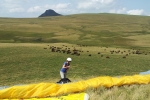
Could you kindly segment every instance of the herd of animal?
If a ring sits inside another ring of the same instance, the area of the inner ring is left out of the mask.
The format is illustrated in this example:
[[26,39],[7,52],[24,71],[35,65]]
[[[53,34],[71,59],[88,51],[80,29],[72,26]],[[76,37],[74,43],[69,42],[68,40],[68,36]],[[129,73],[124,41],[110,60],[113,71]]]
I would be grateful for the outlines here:
[[[46,49],[50,49],[50,51],[55,53],[56,52],[58,53],[69,54],[77,56],[81,56],[83,52],[87,54],[87,56],[91,56],[96,53],[94,53],[87,49],[89,48],[87,47],[91,47],[86,45],[77,44],[76,46],[69,46],[65,45],[59,46],[54,46],[46,45],[48,46],[43,48]],[[148,55],[150,52],[145,51],[138,49],[139,50],[133,49],[129,49],[121,50],[123,49],[119,50],[117,47],[115,50],[111,50],[107,48],[109,47],[101,47],[101,49],[97,49],[97,54],[101,56],[100,57],[110,58],[109,54],[118,54],[123,55],[120,57],[125,58],[130,55],[132,54],[143,55]],[[84,48],[84,50],[82,49],[81,48]],[[107,55],[106,53],[107,51]],[[80,47],[80,50],[79,48]],[[105,49],[102,49],[103,48]]]

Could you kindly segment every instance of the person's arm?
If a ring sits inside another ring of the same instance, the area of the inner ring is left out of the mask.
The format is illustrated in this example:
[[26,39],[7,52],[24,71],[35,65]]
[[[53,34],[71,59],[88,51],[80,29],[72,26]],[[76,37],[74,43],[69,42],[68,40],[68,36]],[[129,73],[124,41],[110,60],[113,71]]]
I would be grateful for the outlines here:
[[70,68],[70,66],[65,66],[65,65],[64,63],[63,68]]

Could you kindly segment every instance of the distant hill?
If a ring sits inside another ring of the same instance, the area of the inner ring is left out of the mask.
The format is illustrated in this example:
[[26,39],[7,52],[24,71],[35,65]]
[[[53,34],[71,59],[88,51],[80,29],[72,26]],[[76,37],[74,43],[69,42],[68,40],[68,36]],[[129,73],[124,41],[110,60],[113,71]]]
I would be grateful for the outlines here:
[[38,17],[42,17],[53,16],[61,16],[63,15],[56,13],[54,10],[50,9],[48,10],[47,10],[42,14]]
[[110,46],[123,46],[128,46],[132,45],[133,46],[140,45],[144,47],[149,46],[150,48],[150,17],[148,16],[127,15],[119,14],[113,14],[101,13],[99,14],[79,14],[67,15],[54,17],[50,17],[28,18],[0,18],[0,43],[4,42],[8,43],[19,42],[25,43],[29,42],[32,43],[38,42],[39,43],[68,43],[79,44],[89,45]]

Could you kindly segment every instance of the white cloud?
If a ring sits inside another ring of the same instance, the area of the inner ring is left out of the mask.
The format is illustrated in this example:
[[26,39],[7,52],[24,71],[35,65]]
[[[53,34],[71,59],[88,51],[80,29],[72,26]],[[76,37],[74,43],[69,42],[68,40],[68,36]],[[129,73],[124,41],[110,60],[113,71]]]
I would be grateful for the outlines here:
[[81,9],[87,9],[92,8],[94,4],[91,2],[84,3],[86,2],[82,2],[78,4],[78,8]]
[[43,11],[42,7],[40,6],[34,6],[36,7],[32,7],[27,10],[27,12],[31,13],[35,12],[39,12]]
[[38,6],[32,7],[27,10],[27,12],[31,13],[36,12],[42,12],[48,9],[52,9],[58,11],[64,11],[62,10],[67,9],[70,4],[68,3],[61,3],[63,4],[60,3],[56,5],[47,5],[49,4],[42,6]]
[[95,9],[104,8],[110,6],[112,3],[113,5],[114,0],[87,0],[79,2],[77,8],[80,9],[91,9],[91,8]]
[[143,9],[137,9],[135,10],[131,10],[127,11],[127,14],[136,15],[141,15],[145,12],[144,11]]
[[67,7],[71,4],[69,3],[60,3],[56,5],[47,5],[43,6],[43,8],[50,9],[64,9],[69,8]]
[[57,9],[63,9],[67,8],[70,4],[71,3],[67,3],[63,4],[58,4],[54,7]]
[[24,9],[22,8],[11,8],[13,9],[9,9],[9,12],[13,13],[14,12],[24,12]]
[[109,11],[109,13],[116,13],[121,14],[126,13],[126,8],[121,8],[123,9],[117,9],[119,10],[114,9]]
[[20,5],[13,3],[6,3],[2,5],[5,9],[17,8],[21,6]]
[[127,8],[123,8],[121,9],[117,9],[119,10],[114,9],[109,11],[109,13],[113,13],[124,14],[137,15],[144,15],[144,10],[143,9],[129,10],[125,9]]
[[115,1],[113,0],[97,0],[95,1],[99,1],[103,4],[109,4]]
[[21,2],[20,0],[14,0],[16,1],[12,0],[4,0],[2,4],[1,5],[3,9],[3,11],[11,13],[19,12],[23,12],[26,10],[22,7]]
[[61,14],[65,14],[70,13],[74,11],[74,9],[70,8],[71,4],[69,3],[61,3],[63,4],[52,5],[51,8],[57,12]]

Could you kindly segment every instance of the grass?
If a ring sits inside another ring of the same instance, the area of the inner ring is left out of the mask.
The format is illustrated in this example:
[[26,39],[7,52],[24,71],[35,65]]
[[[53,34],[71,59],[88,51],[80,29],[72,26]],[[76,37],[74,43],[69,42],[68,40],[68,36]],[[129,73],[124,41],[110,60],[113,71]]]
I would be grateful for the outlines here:
[[90,96],[90,100],[149,100],[150,96],[149,94],[150,90],[149,91],[150,85],[130,85],[132,86],[124,85],[126,86],[118,87],[120,88],[116,87],[116,86],[109,89],[102,87],[97,88],[99,89],[91,89],[87,90],[87,92]]
[[[150,52],[150,39],[149,41],[150,33],[150,18],[145,16],[131,16],[127,15],[105,14],[79,14],[74,15],[40,18],[24,18],[20,19],[16,18],[0,18],[0,71],[1,75],[0,80],[1,81],[0,86],[10,86],[18,84],[26,84],[44,82],[57,82],[60,78],[59,71],[67,57],[71,57],[73,60],[70,67],[68,74],[69,79],[73,81],[73,82],[96,77],[99,76],[116,76],[133,75],[138,74],[141,72],[149,70]],[[113,87],[108,89],[103,87],[96,89],[90,89],[86,91],[90,94],[90,100],[138,100],[150,98],[149,94],[149,85],[130,85],[132,86]],[[60,47],[63,50],[71,50],[76,49],[80,51],[80,56],[73,55],[65,53],[51,52],[50,46]],[[140,54],[135,54],[136,50],[140,51]]]
[[[59,77],[59,71],[63,63],[67,57],[71,57],[73,58],[72,67],[67,75],[71,78],[75,78],[73,77],[76,76],[76,78],[82,78],[82,79],[91,77],[102,76],[106,75],[109,76],[130,75],[139,74],[139,72],[149,70],[148,68],[149,64],[150,57],[144,53],[150,53],[146,51],[142,54],[132,54],[132,51],[136,51],[131,49],[102,47],[93,46],[81,47],[79,45],[67,44],[63,43],[55,44],[45,44],[16,43],[10,44],[8,43],[1,43],[0,50],[1,59],[0,57],[1,67],[1,72],[3,75],[0,79],[4,81],[0,83],[2,85],[14,84],[25,83],[26,79],[30,84],[30,82],[42,79],[43,81],[49,80],[56,78],[58,81]],[[51,52],[50,47],[50,46],[63,47],[62,45],[65,45],[72,50],[75,48],[82,51],[80,56],[73,55],[64,53],[55,52]],[[116,53],[112,54],[109,52],[113,50],[118,51],[118,50],[122,51],[120,53]],[[125,57],[127,58],[121,58],[127,54],[129,55]],[[99,51],[102,54],[98,54]],[[90,53],[93,56],[89,56]],[[108,56],[111,58],[106,58]],[[48,49],[43,49],[46,48]]]

